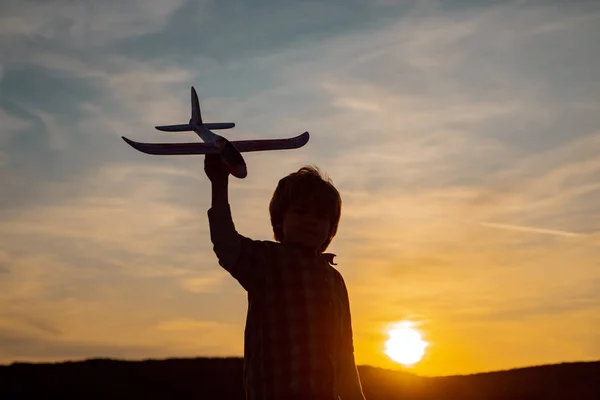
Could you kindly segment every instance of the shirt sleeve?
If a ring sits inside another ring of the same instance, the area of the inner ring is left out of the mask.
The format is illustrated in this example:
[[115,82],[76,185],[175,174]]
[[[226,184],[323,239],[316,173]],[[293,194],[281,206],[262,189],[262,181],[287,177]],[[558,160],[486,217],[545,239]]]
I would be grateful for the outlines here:
[[353,334],[351,314],[350,308],[349,295],[344,280],[340,274],[341,288],[341,299],[343,306],[342,329],[342,351],[347,354],[346,352],[354,353]]
[[257,284],[262,281],[262,276],[266,267],[266,262],[269,258],[267,254],[269,249],[267,242],[254,240],[248,238],[238,233],[235,228],[232,218],[230,205],[217,208],[210,208],[207,213],[208,215],[211,241],[220,266],[229,272],[241,285],[245,290],[249,291],[256,287]]

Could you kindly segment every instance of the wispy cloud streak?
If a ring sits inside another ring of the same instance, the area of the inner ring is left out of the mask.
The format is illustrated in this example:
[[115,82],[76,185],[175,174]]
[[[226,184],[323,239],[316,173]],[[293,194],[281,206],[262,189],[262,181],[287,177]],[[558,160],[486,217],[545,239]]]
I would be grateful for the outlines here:
[[548,229],[532,227],[515,225],[489,222],[482,222],[481,225],[484,226],[494,228],[510,230],[525,232],[545,234],[561,236],[570,237],[577,237],[586,236],[585,234],[581,233],[570,232],[557,230]]

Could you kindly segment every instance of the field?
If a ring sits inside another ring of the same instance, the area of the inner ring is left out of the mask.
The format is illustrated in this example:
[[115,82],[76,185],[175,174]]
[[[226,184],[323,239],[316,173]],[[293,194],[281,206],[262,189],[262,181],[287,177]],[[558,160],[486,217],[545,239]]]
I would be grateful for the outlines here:
[[[100,359],[49,364],[16,363],[0,367],[0,398],[20,398],[26,395],[46,398],[57,395],[63,398],[91,398],[99,395],[109,398],[177,398],[244,399],[242,379],[242,358],[191,358],[181,359],[131,361]],[[549,365],[461,376],[437,377],[421,377],[404,372],[387,370],[368,366],[358,366],[366,398],[370,400],[400,399],[405,400],[477,399],[488,400],[502,399],[521,400],[547,399],[593,400],[600,399],[600,361]]]

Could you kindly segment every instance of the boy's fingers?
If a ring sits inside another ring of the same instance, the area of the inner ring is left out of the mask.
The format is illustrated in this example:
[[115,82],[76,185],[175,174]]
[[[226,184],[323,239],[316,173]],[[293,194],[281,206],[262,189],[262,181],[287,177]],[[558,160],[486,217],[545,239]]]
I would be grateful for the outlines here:
[[205,163],[210,164],[214,164],[218,161],[220,161],[220,159],[219,155],[213,154],[209,154],[205,155]]

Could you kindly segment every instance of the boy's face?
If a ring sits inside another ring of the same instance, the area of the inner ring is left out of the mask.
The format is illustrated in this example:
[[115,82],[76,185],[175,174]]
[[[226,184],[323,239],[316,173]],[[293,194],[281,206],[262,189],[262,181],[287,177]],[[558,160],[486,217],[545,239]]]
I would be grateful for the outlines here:
[[324,210],[320,210],[317,205],[312,202],[298,202],[290,206],[284,216],[283,221],[283,235],[285,243],[292,243],[302,245],[312,250],[317,251],[328,238],[330,229],[330,221]]

